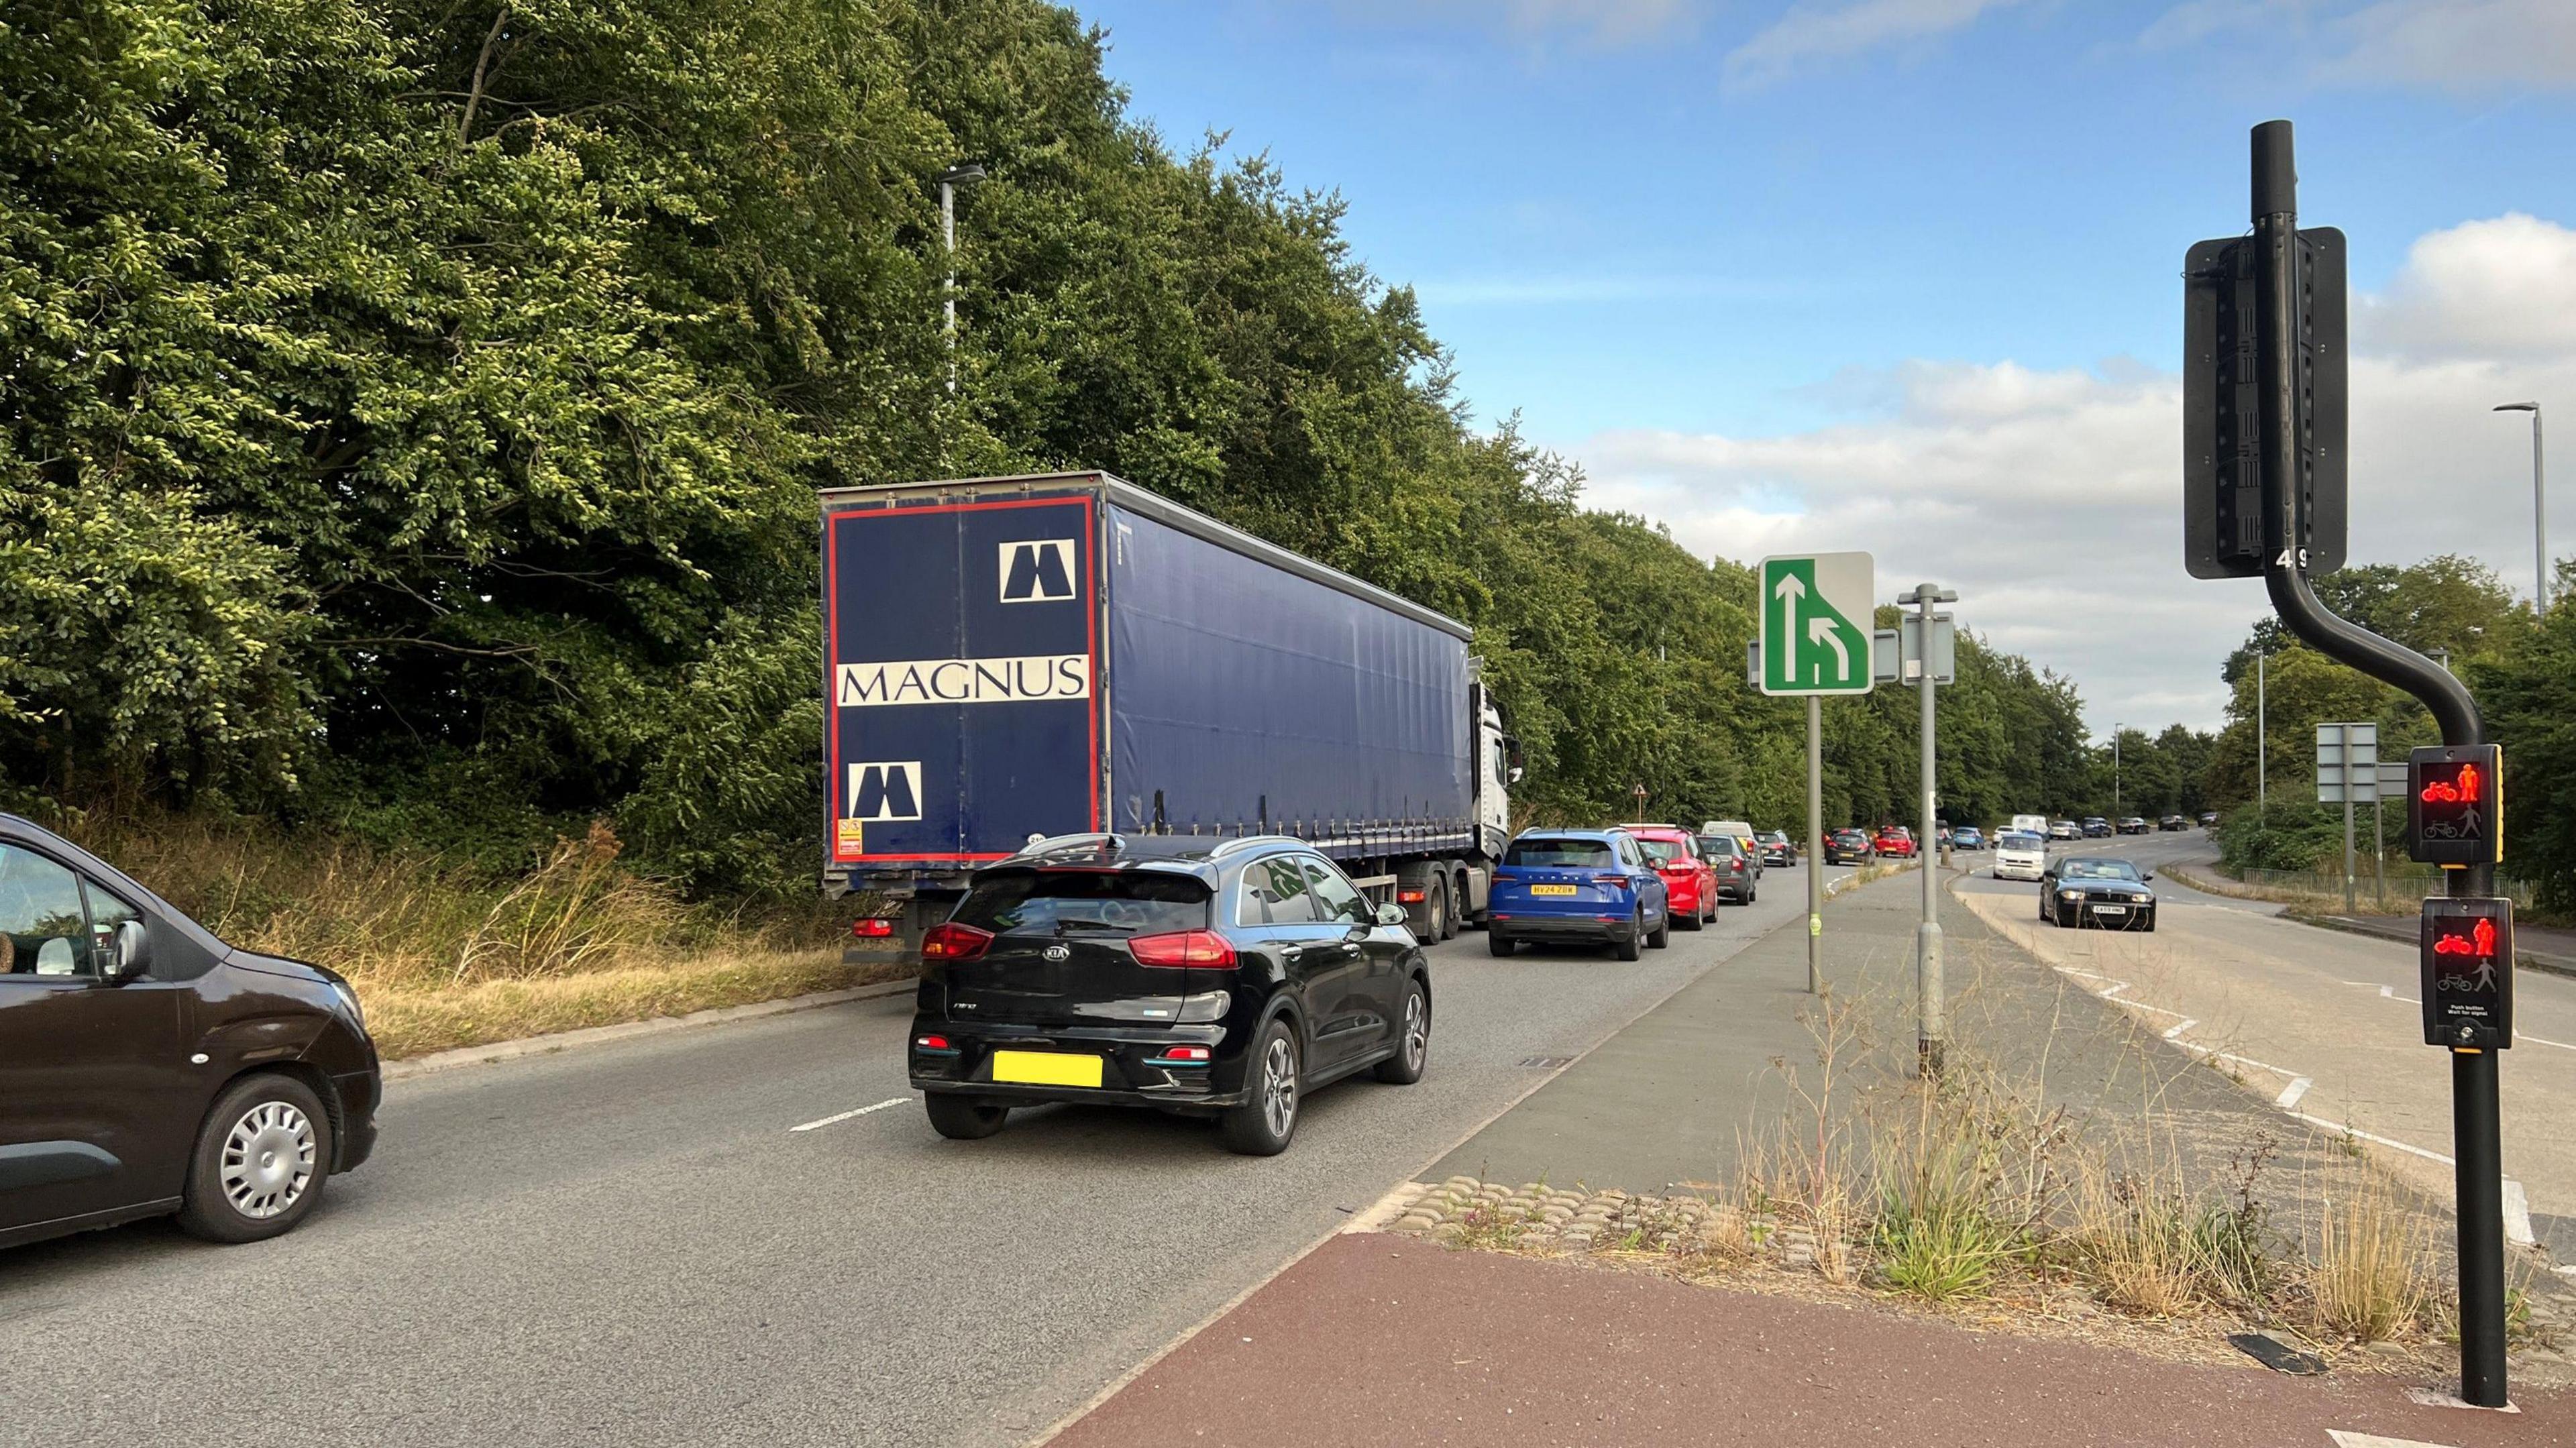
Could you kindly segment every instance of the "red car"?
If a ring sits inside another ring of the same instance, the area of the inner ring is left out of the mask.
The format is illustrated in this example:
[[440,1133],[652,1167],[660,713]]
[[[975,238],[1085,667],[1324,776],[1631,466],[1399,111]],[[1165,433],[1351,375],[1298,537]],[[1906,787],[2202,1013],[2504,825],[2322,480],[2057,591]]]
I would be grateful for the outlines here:
[[1911,858],[1917,854],[1916,844],[1907,826],[1890,826],[1880,830],[1873,842],[1880,857]]
[[1640,824],[1621,827],[1637,840],[1650,865],[1667,885],[1671,920],[1681,928],[1697,930],[1716,917],[1720,907],[1718,876],[1710,861],[1703,857],[1695,835],[1674,825]]

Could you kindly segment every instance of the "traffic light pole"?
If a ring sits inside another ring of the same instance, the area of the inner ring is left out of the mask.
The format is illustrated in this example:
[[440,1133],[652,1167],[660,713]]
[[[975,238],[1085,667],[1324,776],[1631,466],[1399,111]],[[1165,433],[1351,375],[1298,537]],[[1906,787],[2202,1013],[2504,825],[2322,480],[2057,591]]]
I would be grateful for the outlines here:
[[[2416,696],[2437,720],[2446,745],[2483,746],[2487,739],[2482,717],[2468,689],[2434,661],[2335,616],[2318,601],[2306,577],[2299,516],[2302,469],[2300,260],[2291,126],[2284,120],[2256,126],[2252,143],[2252,216],[2259,259],[2256,281],[2260,349],[2259,398],[2266,586],[2277,613],[2292,632],[2324,654]],[[2461,1399],[2475,1406],[2500,1408],[2508,1404],[2498,1068],[2494,1049],[2453,1048],[2455,1188],[2457,1203]],[[2447,895],[2474,898],[2494,893],[2494,866],[2477,864],[2447,870]]]
[[1806,696],[1807,732],[1807,813],[1808,989],[1810,994],[1822,994],[1821,913],[1823,901],[1823,848],[1821,762],[1821,700],[1816,694]]

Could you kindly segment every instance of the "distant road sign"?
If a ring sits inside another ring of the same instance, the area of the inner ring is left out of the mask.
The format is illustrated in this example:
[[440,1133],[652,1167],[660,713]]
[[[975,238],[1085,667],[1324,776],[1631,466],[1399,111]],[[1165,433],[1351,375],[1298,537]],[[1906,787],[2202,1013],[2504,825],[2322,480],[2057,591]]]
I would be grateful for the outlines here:
[[1873,558],[1866,551],[1768,557],[1761,562],[1761,691],[1770,695],[1867,694],[1872,686]]
[[2320,803],[2373,802],[2379,797],[2379,774],[2377,756],[2377,726],[2373,722],[2319,724],[2316,728],[2318,799]]

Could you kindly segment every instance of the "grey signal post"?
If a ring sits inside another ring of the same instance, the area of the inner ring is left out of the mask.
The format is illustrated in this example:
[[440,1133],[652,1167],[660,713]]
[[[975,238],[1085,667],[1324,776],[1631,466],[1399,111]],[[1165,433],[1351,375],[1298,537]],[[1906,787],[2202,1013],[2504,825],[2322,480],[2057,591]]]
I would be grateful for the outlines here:
[[1918,929],[1918,1065],[1924,1076],[1938,1076],[1944,1068],[1946,1029],[1944,1018],[1943,933],[1938,918],[1937,823],[1935,729],[1935,624],[1947,618],[1932,611],[1937,603],[1956,602],[1958,594],[1927,581],[1897,599],[1898,604],[1916,606],[1920,664],[1909,682],[1920,688],[1920,838],[1916,849],[1922,877],[1922,919]]

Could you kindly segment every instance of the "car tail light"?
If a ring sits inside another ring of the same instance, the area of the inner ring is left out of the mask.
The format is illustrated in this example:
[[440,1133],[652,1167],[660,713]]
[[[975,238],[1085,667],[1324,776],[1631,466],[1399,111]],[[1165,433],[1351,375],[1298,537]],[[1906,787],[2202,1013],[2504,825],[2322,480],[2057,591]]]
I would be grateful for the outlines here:
[[1418,889],[1411,890],[1400,890],[1397,896],[1398,902],[1406,904],[1415,904],[1422,903],[1425,898],[1425,891]]
[[850,933],[857,938],[878,939],[891,937],[894,933],[894,922],[888,919],[871,917],[854,920]]
[[948,1038],[938,1034],[924,1034],[916,1038],[913,1044],[917,1049],[935,1052],[947,1052],[956,1049]]
[[991,933],[978,928],[953,922],[946,922],[932,928],[924,938],[923,955],[926,960],[941,961],[964,961],[981,957],[989,947],[993,938]]
[[1606,874],[1594,877],[1593,883],[1597,886],[1610,889],[1626,889],[1631,884],[1626,876],[1615,874]]
[[1237,964],[1235,950],[1224,936],[1212,930],[1191,930],[1136,937],[1127,942],[1133,957],[1141,965],[1164,968],[1231,969]]
[[1212,1060],[1212,1049],[1203,1045],[1175,1045],[1166,1047],[1150,1060],[1150,1064],[1167,1065],[1202,1066],[1209,1064]]

